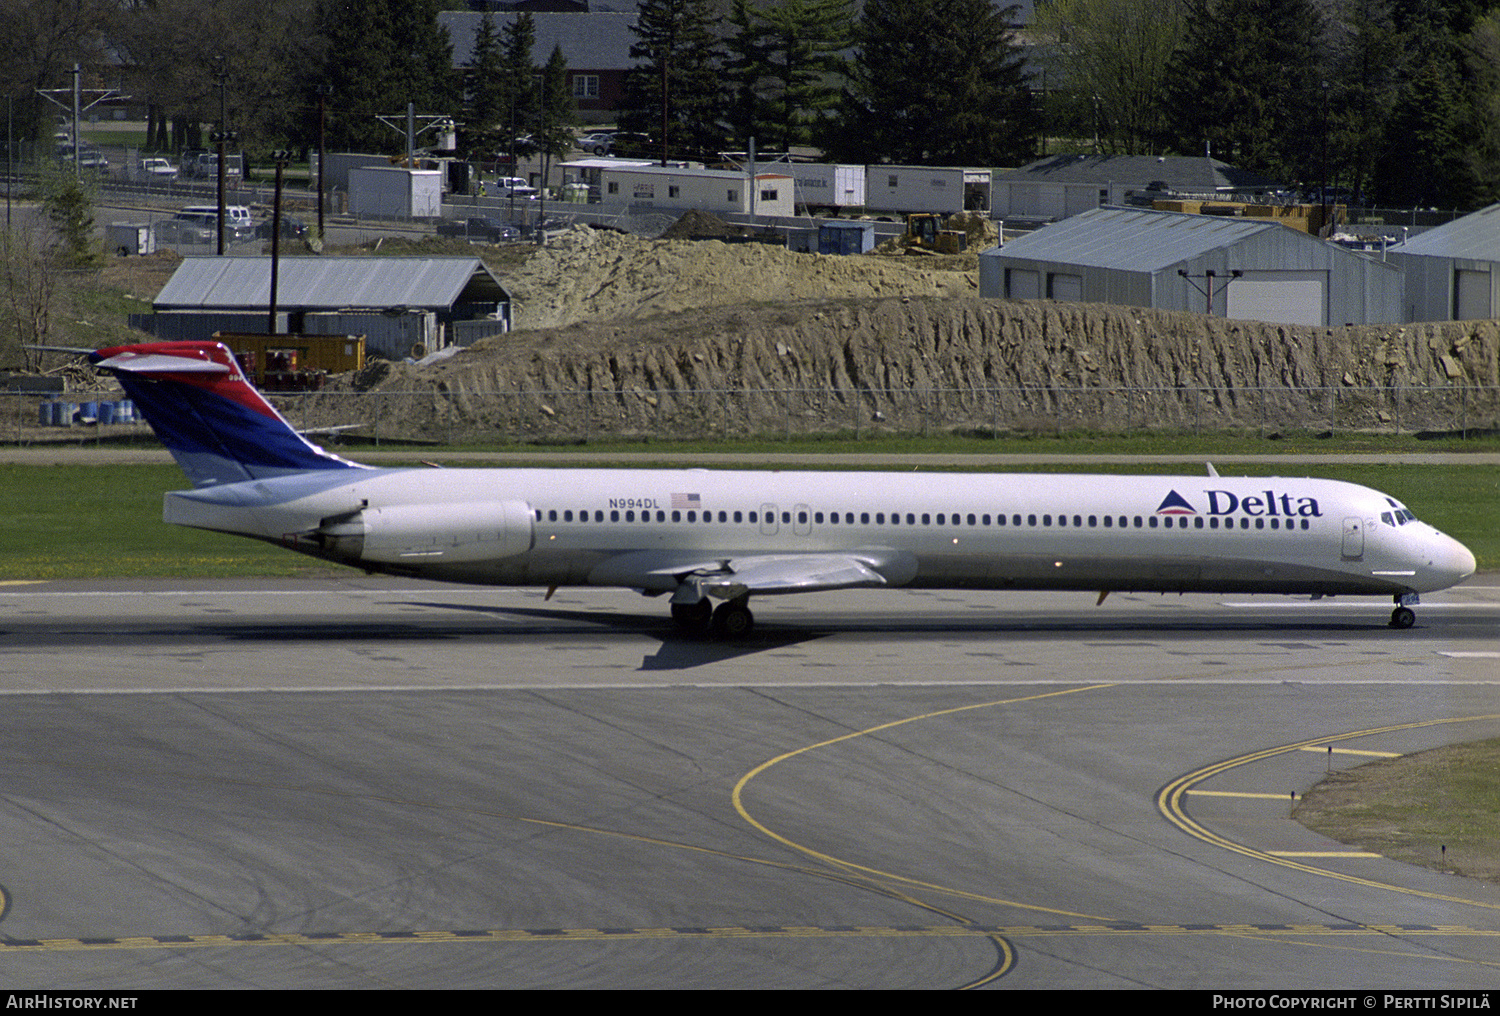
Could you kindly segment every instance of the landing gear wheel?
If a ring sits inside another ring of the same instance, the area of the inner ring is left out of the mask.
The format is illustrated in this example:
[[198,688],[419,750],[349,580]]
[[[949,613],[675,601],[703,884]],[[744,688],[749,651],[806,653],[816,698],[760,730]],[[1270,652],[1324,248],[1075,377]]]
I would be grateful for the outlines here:
[[671,604],[671,615],[676,626],[683,631],[695,634],[700,634],[708,630],[713,616],[713,608],[709,599],[705,598],[693,604]]
[[713,629],[720,636],[727,639],[739,639],[747,637],[753,629],[754,621],[753,616],[744,600],[732,600],[724,603],[714,610],[712,618]]
[[1416,616],[1413,610],[1404,606],[1398,606],[1393,610],[1389,623],[1390,627],[1396,629],[1409,629],[1414,625]]

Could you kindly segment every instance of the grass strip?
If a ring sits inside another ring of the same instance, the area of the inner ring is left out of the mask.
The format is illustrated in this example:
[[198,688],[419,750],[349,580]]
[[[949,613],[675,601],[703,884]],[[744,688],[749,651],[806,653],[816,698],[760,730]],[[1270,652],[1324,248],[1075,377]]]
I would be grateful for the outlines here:
[[1305,795],[1293,814],[1303,825],[1331,839],[1413,865],[1500,883],[1500,738],[1473,743],[1446,746],[1390,759],[1384,759],[1331,775]]

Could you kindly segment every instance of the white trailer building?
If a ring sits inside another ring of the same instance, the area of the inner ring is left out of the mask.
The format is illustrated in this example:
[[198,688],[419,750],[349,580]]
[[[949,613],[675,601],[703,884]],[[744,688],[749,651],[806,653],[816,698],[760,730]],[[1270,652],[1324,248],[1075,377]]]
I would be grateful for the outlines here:
[[950,214],[967,210],[989,211],[991,207],[991,171],[987,169],[940,167],[871,165],[867,167],[865,188],[868,209],[896,212],[924,212]]
[[794,203],[799,208],[836,210],[862,208],[866,205],[866,167],[861,165],[841,164],[794,163],[783,165],[779,163],[775,166],[777,171],[785,169],[794,180]]
[[793,212],[793,178],[782,172],[756,174],[753,199],[747,174],[735,171],[652,166],[627,166],[599,169],[601,203],[669,210],[697,209],[718,213],[759,214],[769,216],[791,216]]
[[349,210],[356,215],[367,215],[388,218],[436,218],[442,216],[442,172],[438,170],[417,170],[390,166],[354,168],[349,170]]

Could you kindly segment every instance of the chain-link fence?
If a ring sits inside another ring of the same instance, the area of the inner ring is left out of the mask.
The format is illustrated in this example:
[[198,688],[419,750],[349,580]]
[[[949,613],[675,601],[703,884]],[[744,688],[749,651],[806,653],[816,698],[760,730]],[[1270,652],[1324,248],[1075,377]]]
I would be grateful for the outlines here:
[[[397,392],[317,392],[271,396],[294,426],[313,433],[343,433],[373,442],[490,443],[574,443],[621,439],[675,440],[794,437],[839,434],[860,438],[896,435],[1174,431],[1453,433],[1500,430],[1500,386],[1458,386],[1434,388],[1340,386],[1336,387],[1184,387],[1170,388],[1030,387],[946,389],[784,389],[479,392],[432,390]],[[0,440],[21,444],[102,438],[142,424],[96,422],[107,413],[89,411],[101,394],[46,395],[6,393],[0,418]]]
[[[1032,387],[947,389],[782,389],[481,392],[430,390],[398,392],[316,392],[270,396],[296,428],[315,433],[343,433],[373,442],[488,443],[584,443],[601,440],[674,440],[794,437],[839,434],[860,438],[894,435],[1176,431],[1453,433],[1500,430],[1500,386],[1458,386],[1435,388],[1337,386],[1333,387],[1138,388]],[[103,424],[87,408],[102,395],[46,395],[6,393],[0,440],[22,444],[123,434],[129,423]]]

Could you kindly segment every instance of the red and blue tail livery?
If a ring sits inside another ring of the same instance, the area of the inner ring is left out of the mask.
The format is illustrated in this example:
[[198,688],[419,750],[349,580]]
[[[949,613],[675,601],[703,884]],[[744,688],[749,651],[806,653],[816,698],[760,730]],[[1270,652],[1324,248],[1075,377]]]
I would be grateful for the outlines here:
[[854,587],[1089,591],[1168,592],[1385,595],[1394,601],[1390,627],[1412,627],[1418,594],[1458,584],[1475,571],[1474,554],[1387,495],[1363,486],[1325,479],[1190,476],[932,473],[913,483],[911,473],[698,470],[369,468],[324,451],[301,436],[249,383],[228,349],[219,343],[174,342],[99,349],[92,360],[116,375],[197,489],[166,493],[163,518],[168,522],[251,537],[367,571],[487,585],[623,587],[651,596],[668,594],[672,619],[686,632],[742,636],[752,631],[751,597]]
[[221,485],[315,470],[363,468],[329,453],[300,436],[249,382],[228,347],[216,342],[165,342],[100,349],[89,357],[97,367],[113,372],[162,442],[167,447],[195,487]]

